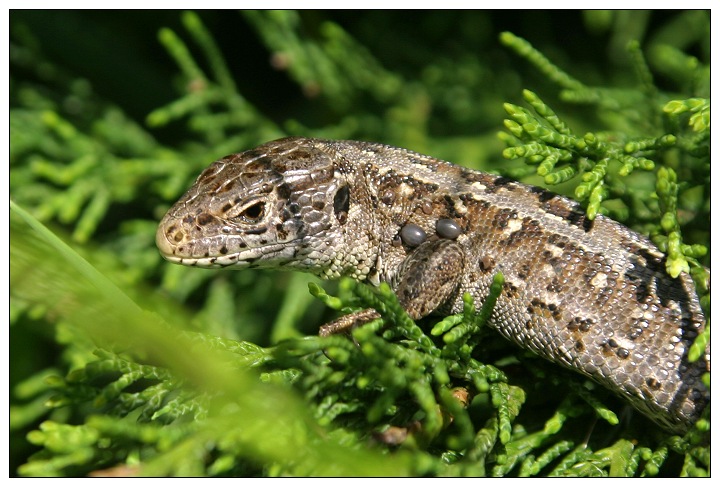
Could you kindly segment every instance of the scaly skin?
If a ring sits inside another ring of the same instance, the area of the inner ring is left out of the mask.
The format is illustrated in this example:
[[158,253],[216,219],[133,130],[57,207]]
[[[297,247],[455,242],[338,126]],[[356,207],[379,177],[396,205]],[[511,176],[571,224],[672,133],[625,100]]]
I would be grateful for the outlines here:
[[665,256],[647,239],[601,215],[590,221],[577,203],[543,190],[464,168],[407,150],[371,143],[293,137],[270,142],[252,150],[228,156],[212,164],[160,222],[156,242],[165,259],[184,265],[211,267],[297,269],[328,278],[347,276],[372,283],[389,282],[412,318],[461,312],[463,292],[470,292],[478,306],[486,299],[494,273],[502,272],[506,281],[489,323],[510,341],[547,359],[584,374],[628,400],[634,407],[670,431],[683,432],[696,421],[709,400],[709,392],[699,378],[709,367],[709,354],[693,364],[687,361],[688,348],[706,323],[691,278],[685,273],[674,279],[665,273]]

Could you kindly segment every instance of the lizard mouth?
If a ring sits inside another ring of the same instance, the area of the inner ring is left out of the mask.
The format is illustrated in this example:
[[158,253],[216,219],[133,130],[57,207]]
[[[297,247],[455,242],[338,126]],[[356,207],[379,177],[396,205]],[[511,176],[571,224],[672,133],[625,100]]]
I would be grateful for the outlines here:
[[[163,258],[173,263],[189,266],[205,268],[219,268],[232,266],[245,268],[262,267],[266,263],[276,263],[292,259],[295,252],[293,247],[285,243],[273,243],[255,247],[247,247],[244,241],[241,245],[246,248],[229,253],[228,248],[227,236],[209,237],[198,240],[188,240],[174,241],[168,233],[161,226],[156,235],[156,244]],[[239,241],[234,245],[240,245]]]
[[231,266],[239,266],[250,265],[249,261],[239,260],[239,254],[232,254],[215,257],[204,257],[200,258],[179,256],[175,255],[162,253],[161,255],[164,259],[173,263],[190,266],[205,268],[219,268]]
[[279,262],[289,260],[293,257],[293,250],[282,244],[272,244],[235,253],[230,253],[222,255],[205,255],[201,257],[189,255],[178,255],[175,253],[170,253],[160,252],[164,259],[173,263],[204,268],[220,268],[232,266],[246,268],[258,268],[266,265],[272,267],[276,266]]

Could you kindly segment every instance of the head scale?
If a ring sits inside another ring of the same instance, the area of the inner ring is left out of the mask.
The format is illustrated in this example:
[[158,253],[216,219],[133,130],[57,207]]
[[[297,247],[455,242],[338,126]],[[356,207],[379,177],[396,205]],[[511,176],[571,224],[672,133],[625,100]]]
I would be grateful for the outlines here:
[[168,212],[159,225],[156,240],[158,247],[165,258],[176,263],[206,267],[240,266],[245,267],[299,267],[322,273],[332,259],[329,251],[342,236],[339,228],[347,221],[349,206],[349,192],[347,179],[335,166],[324,146],[310,139],[288,138],[271,142],[245,152],[227,156],[215,162],[202,173],[191,188]]

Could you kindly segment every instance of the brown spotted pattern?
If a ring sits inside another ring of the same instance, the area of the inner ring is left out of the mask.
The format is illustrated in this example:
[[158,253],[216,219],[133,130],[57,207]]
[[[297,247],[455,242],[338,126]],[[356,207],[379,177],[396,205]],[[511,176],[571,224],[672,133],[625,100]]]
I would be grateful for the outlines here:
[[[478,306],[484,301],[494,274],[502,271],[506,281],[490,322],[508,340],[545,358],[586,375],[628,400],[634,407],[669,430],[682,432],[699,417],[710,396],[699,377],[709,368],[709,354],[693,364],[687,360],[688,347],[706,323],[691,279],[686,273],[673,280],[664,272],[665,258],[647,239],[601,215],[590,221],[577,203],[542,189],[526,186],[508,179],[466,169],[407,150],[372,143],[296,138],[286,138],[219,160],[202,173],[192,188],[172,207],[158,228],[157,244],[166,259],[185,265],[251,267],[297,268],[328,278],[346,275],[375,284],[389,281],[412,316],[462,311],[462,293],[471,292]],[[439,220],[452,220],[449,231],[437,232]],[[420,229],[425,238],[406,238]]]

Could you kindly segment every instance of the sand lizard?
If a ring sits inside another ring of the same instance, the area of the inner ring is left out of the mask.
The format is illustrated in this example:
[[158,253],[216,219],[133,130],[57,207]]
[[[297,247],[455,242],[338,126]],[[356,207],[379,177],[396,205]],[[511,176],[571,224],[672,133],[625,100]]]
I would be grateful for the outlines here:
[[684,273],[674,280],[665,272],[665,256],[647,239],[603,215],[588,219],[578,203],[541,189],[466,168],[403,149],[372,143],[290,137],[222,158],[210,165],[161,221],[156,242],[166,260],[190,266],[212,267],[296,269],[328,278],[347,276],[376,285],[388,281],[412,318],[461,312],[463,293],[469,292],[479,306],[487,295],[494,274],[501,271],[506,279],[489,324],[510,341],[543,357],[588,376],[628,400],[638,410],[671,431],[683,432],[699,417],[710,396],[700,377],[709,367],[709,350],[700,361],[688,363],[687,349],[706,324],[691,277]]

